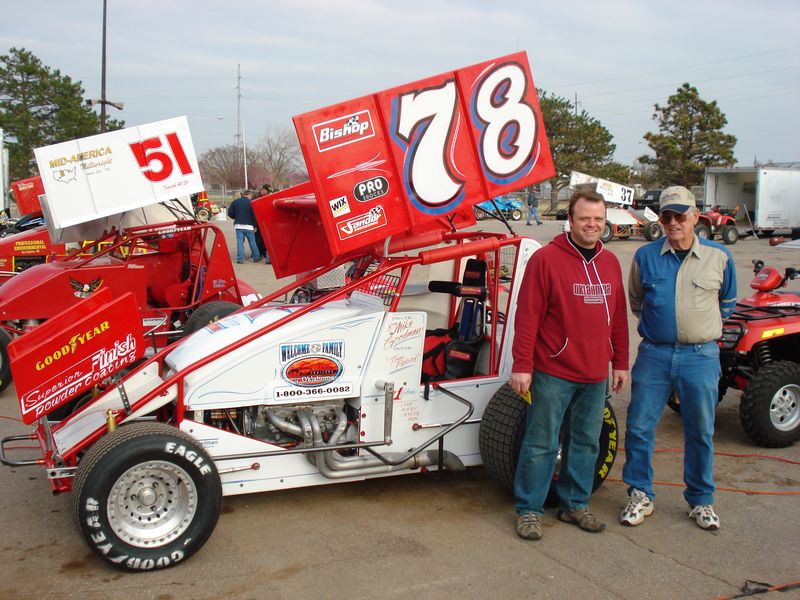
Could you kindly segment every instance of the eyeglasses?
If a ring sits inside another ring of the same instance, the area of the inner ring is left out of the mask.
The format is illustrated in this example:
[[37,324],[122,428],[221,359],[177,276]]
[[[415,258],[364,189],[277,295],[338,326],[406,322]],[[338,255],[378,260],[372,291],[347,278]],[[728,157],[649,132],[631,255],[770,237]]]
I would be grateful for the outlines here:
[[684,223],[688,217],[688,213],[676,213],[671,211],[667,211],[661,213],[659,217],[659,221],[664,224],[668,224],[674,219],[678,223]]

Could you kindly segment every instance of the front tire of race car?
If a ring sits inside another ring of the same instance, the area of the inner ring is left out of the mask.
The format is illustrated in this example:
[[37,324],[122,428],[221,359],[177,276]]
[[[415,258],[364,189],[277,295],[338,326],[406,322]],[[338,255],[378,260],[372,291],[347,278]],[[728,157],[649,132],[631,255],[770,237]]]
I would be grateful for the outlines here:
[[604,244],[610,242],[614,236],[613,229],[612,225],[607,221],[601,234],[600,239]]
[[195,210],[195,216],[198,221],[205,222],[209,221],[211,217],[211,212],[208,208],[204,207],[200,207]]
[[663,232],[658,222],[650,222],[645,226],[644,233],[644,237],[649,241],[654,241],[660,239],[663,233]]
[[518,221],[522,219],[522,211],[518,209],[514,209],[511,213],[511,219],[514,221]]
[[[491,476],[507,489],[513,492],[517,463],[524,435],[525,416],[528,404],[506,384],[490,400],[482,417],[479,433],[479,449],[484,466]],[[607,478],[614,463],[617,451],[617,420],[612,406],[606,399],[604,411],[603,424],[600,435],[600,448],[595,466],[595,473],[592,490],[597,490]],[[560,449],[551,486],[546,501],[547,506],[552,506],[558,503],[554,485],[561,467],[561,454]]]
[[8,350],[8,346],[12,340],[10,335],[5,329],[0,329],[0,393],[10,385],[12,379],[11,374]]
[[79,528],[89,546],[104,560],[117,567],[132,571],[158,570],[172,566],[188,558],[201,548],[214,530],[220,511],[222,493],[219,475],[211,458],[193,438],[180,430],[162,423],[140,422],[121,426],[96,443],[79,464],[73,490],[73,505]]
[[187,319],[185,324],[182,329],[183,337],[186,337],[208,325],[221,319],[242,308],[240,305],[232,302],[218,300],[206,303],[196,308]]

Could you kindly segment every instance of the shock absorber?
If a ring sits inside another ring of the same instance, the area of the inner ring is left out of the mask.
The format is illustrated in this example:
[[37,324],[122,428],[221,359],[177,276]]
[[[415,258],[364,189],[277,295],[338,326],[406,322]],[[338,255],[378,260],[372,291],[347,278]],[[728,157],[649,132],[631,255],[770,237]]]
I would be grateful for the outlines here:
[[754,345],[754,355],[757,368],[760,368],[773,361],[769,345],[765,340]]

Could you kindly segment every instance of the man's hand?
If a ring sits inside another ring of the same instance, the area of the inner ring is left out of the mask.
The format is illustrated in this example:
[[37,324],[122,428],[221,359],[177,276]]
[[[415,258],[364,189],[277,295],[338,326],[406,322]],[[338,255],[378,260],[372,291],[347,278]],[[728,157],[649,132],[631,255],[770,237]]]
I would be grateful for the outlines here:
[[509,382],[510,387],[518,394],[523,395],[529,390],[532,380],[532,373],[512,373]]
[[629,372],[626,370],[620,370],[612,369],[612,391],[617,393],[624,387],[627,382],[629,378]]

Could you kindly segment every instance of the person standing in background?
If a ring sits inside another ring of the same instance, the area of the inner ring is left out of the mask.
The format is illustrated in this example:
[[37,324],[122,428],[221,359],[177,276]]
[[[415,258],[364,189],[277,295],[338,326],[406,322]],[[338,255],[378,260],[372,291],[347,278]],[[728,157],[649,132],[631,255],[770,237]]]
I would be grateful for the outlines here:
[[237,263],[241,265],[244,261],[244,240],[247,239],[250,249],[253,261],[258,262],[261,258],[255,237],[255,232],[257,228],[257,223],[253,212],[251,200],[252,194],[251,190],[244,190],[239,198],[235,200],[228,208],[227,214],[229,218],[233,219],[237,243]]
[[538,185],[534,184],[529,189],[526,201],[527,207],[527,221],[526,225],[531,225],[531,216],[535,219],[537,225],[541,225],[542,221],[538,214],[538,210],[540,194],[540,189]]

